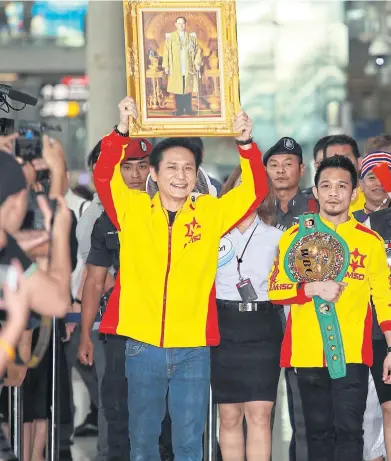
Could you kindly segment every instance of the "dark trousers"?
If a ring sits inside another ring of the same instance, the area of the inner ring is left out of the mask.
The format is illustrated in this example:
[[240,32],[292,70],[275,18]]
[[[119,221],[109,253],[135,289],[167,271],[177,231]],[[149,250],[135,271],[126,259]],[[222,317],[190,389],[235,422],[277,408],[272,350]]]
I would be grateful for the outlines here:
[[[292,430],[292,434],[289,449],[289,461],[308,461],[307,438],[303,411],[297,376],[293,368],[287,368],[285,371],[285,376],[287,395],[287,399],[290,422]],[[284,310],[282,306],[278,308],[284,332],[286,328],[286,320]]]
[[108,424],[108,456],[107,461],[125,461],[129,460],[130,446],[128,432],[128,412],[127,401],[128,391],[127,380],[125,374],[125,350],[126,338],[119,336],[107,335],[104,345],[106,363],[106,367],[101,388],[102,402],[106,419]]
[[307,434],[308,448],[308,457],[310,461],[361,461],[363,457],[363,418],[366,406],[368,387],[368,376],[369,370],[367,366],[362,364],[347,364],[347,375],[343,378],[332,380],[329,375],[327,368],[298,368],[298,382],[302,401]]
[[385,403],[391,401],[391,386],[384,383],[382,378],[383,374],[383,364],[384,360],[387,355],[387,343],[384,337],[381,339],[376,339],[372,341],[373,349],[373,365],[371,368],[371,372],[376,389],[380,405]]
[[305,421],[303,411],[303,407],[298,382],[298,378],[293,368],[285,369],[285,376],[287,392],[288,409],[292,431],[292,435],[289,447],[289,461],[309,461],[308,458],[307,439]]
[[[175,94],[176,110],[176,115],[185,115],[183,114],[190,115],[192,112],[191,93],[186,93],[188,94]],[[185,77],[183,77],[183,87],[185,90]]]
[[183,114],[189,115],[192,113],[191,100],[191,93],[187,93],[189,94],[175,94],[176,107],[176,111],[177,115],[185,115]]
[[[128,390],[127,379],[125,375],[125,352],[126,338],[119,336],[107,335],[104,345],[106,364],[106,368],[102,383],[101,393],[105,416],[108,426],[108,454],[107,461],[125,461],[129,460],[130,447],[128,431],[128,421],[129,417],[128,408],[126,404],[128,397]],[[160,439],[160,448],[161,458],[164,460],[172,459],[171,426],[171,421],[167,410],[167,413],[162,423],[162,433]]]

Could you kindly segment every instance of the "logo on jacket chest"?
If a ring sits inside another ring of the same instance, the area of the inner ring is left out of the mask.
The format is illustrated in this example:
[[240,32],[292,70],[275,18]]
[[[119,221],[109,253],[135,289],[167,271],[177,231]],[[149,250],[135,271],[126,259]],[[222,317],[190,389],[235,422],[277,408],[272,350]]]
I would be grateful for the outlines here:
[[364,278],[364,274],[358,272],[360,268],[361,269],[365,269],[365,260],[367,256],[368,255],[361,254],[358,249],[359,248],[355,248],[353,252],[350,253],[350,260],[349,269],[347,273],[346,272],[346,277],[357,280],[363,280]]
[[185,239],[187,239],[186,244],[185,242],[184,249],[189,244],[200,240],[201,238],[201,226],[193,216],[193,220],[189,223],[185,225],[187,231],[185,235]]

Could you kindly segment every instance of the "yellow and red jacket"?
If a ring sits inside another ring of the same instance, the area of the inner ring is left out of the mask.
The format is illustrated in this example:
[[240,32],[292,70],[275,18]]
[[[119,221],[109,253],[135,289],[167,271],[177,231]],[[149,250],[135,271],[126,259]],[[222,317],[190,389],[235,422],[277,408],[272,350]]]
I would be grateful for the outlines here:
[[[389,281],[390,274],[383,239],[375,232],[362,225],[351,216],[348,221],[339,225],[335,231],[346,241],[350,252],[350,264],[343,281],[348,283],[335,306],[341,331],[347,363],[361,363],[371,366],[373,361],[372,342],[372,311],[370,303],[371,295],[375,307],[380,327],[383,332],[391,330],[391,293]],[[305,284],[299,285],[290,281],[284,269],[284,257],[300,226],[296,225],[286,231],[281,238],[272,270],[269,276],[269,296],[272,301],[281,304],[291,304],[291,308],[281,351],[280,367],[321,367],[326,366],[320,329],[312,299],[306,297],[304,290]],[[328,227],[333,228],[331,223],[321,218]]]
[[161,347],[194,347],[219,344],[219,335],[214,283],[217,267],[219,242],[221,237],[233,228],[248,214],[255,210],[267,194],[267,180],[260,153],[255,143],[249,150],[239,149],[243,183],[219,199],[209,195],[191,194],[181,210],[177,212],[173,225],[169,226],[168,213],[162,206],[158,192],[152,200],[147,193],[128,189],[120,173],[120,163],[128,141],[114,132],[103,140],[99,159],[94,170],[95,185],[101,201],[111,221],[119,229],[120,251],[120,270],[117,276],[116,283],[100,328],[103,333],[118,334]]
[[358,192],[357,196],[355,200],[351,202],[349,209],[349,213],[353,213],[356,211],[363,210],[365,206],[366,201],[364,192],[362,191],[361,187],[358,187]]

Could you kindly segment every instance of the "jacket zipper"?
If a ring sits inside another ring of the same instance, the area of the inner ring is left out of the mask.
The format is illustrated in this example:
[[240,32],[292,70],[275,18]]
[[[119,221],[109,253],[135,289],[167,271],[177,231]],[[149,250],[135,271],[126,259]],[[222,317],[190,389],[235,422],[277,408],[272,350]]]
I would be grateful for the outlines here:
[[168,258],[165,278],[164,287],[163,302],[162,319],[161,330],[160,347],[164,346],[165,323],[166,310],[167,298],[167,294],[168,276],[170,271],[171,261],[171,247],[172,231],[172,227],[173,226],[169,225],[168,230]]

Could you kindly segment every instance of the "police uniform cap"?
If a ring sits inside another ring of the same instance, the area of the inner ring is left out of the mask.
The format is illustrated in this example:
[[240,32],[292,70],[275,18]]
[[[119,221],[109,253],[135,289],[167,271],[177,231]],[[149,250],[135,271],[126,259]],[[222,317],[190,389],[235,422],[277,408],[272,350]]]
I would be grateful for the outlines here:
[[287,137],[283,137],[263,155],[263,162],[265,167],[271,156],[281,154],[290,154],[298,156],[302,162],[303,159],[302,154],[302,149],[300,145],[293,138]]

